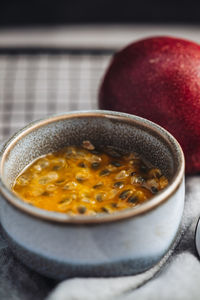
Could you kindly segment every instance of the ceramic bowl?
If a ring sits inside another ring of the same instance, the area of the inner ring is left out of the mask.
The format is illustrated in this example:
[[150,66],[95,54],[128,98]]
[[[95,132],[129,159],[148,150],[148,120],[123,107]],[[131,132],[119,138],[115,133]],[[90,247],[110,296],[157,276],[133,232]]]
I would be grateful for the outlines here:
[[[0,183],[1,195],[0,220],[7,240],[14,254],[26,265],[44,275],[57,279],[62,279],[75,276],[117,276],[134,274],[142,272],[151,267],[159,261],[167,251],[175,239],[180,223],[184,205],[184,157],[180,145],[168,132],[159,126],[149,121],[139,117],[122,113],[106,111],[84,111],[52,116],[32,123],[15,134],[2,148],[0,154]],[[136,151],[160,169],[169,180],[169,186],[147,202],[137,207],[110,214],[103,213],[96,216],[70,216],[66,214],[46,211],[32,206],[19,199],[11,190],[12,183],[21,170],[36,158],[49,152],[54,151],[68,145],[80,145],[83,140],[89,140],[97,147],[103,148],[109,146],[128,151]]]

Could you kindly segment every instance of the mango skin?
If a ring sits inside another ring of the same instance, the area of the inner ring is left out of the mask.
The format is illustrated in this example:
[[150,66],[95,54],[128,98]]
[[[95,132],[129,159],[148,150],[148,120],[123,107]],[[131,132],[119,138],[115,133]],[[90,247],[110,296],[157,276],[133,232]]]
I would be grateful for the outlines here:
[[186,163],[186,174],[193,174],[200,171],[200,45],[193,42],[181,39],[169,37],[152,37],[131,44],[116,54],[113,58],[110,65],[107,70],[102,82],[99,93],[99,108],[130,113],[146,118],[160,125],[169,131],[178,140],[182,147],[185,155]]

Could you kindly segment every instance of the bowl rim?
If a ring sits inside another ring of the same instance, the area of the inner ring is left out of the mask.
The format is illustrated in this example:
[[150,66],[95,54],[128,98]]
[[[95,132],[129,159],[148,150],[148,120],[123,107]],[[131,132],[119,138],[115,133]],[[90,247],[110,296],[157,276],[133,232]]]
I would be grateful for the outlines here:
[[[32,122],[27,125],[18,131],[5,143],[0,151],[0,191],[9,203],[20,210],[33,216],[45,220],[63,223],[85,224],[90,223],[102,223],[116,221],[138,216],[149,212],[165,202],[174,194],[181,184],[184,178],[185,162],[184,155],[181,147],[177,140],[165,129],[153,122],[138,116],[119,112],[104,110],[83,110],[79,111],[72,111],[64,113],[55,114]],[[151,132],[155,132],[167,141],[172,143],[176,147],[176,152],[180,159],[180,163],[169,185],[148,201],[135,207],[126,209],[109,214],[104,213],[88,216],[77,215],[73,216],[63,213],[50,211],[35,207],[23,201],[4,184],[2,177],[4,163],[8,154],[19,140],[36,129],[47,124],[66,119],[86,117],[91,117],[91,116],[95,117],[99,116],[120,121],[127,121],[147,127]]]

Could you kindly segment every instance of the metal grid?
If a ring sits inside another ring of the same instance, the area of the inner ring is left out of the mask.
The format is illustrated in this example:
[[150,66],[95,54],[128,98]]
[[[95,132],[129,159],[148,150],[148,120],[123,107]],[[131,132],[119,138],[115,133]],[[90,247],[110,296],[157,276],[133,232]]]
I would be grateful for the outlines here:
[[74,110],[97,109],[97,95],[100,81],[111,57],[111,52],[99,51],[95,53],[88,51],[56,51],[55,53],[50,51],[37,51],[34,53],[30,51],[23,53],[19,51],[15,54],[4,51],[0,53],[0,141],[8,138],[11,134],[31,121],[50,114]]

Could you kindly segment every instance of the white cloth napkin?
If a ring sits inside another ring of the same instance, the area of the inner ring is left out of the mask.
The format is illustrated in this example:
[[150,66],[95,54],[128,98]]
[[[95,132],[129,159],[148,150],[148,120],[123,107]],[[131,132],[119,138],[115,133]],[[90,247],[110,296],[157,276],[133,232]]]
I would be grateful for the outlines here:
[[66,280],[59,284],[47,298],[47,300],[105,300],[109,299],[124,300],[158,300],[162,299],[183,300],[200,300],[200,265],[195,248],[194,240],[195,230],[198,218],[200,215],[200,175],[186,178],[186,197],[184,213],[180,230],[179,235],[174,245],[160,262],[155,266],[149,270],[141,274],[132,276],[113,278],[77,278]]

